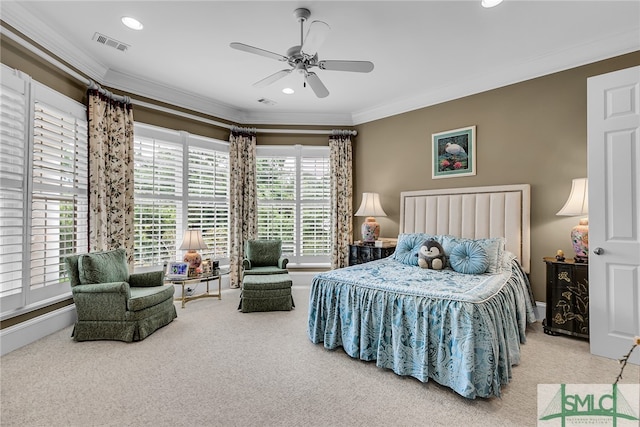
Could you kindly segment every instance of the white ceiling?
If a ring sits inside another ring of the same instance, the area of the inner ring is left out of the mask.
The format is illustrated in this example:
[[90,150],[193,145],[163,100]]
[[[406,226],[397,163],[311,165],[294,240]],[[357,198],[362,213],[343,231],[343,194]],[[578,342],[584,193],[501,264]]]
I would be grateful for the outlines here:
[[[634,51],[640,50],[640,0],[614,1],[542,1],[506,0],[495,8],[483,9],[479,1],[42,1],[1,1],[1,19],[104,86],[160,100],[242,124],[305,124],[354,125]],[[251,84],[287,66],[280,62],[229,48],[229,43],[236,41],[285,55],[288,48],[300,43],[300,27],[292,12],[299,7],[311,9],[310,21],[321,20],[329,24],[332,30],[318,51],[319,59],[364,60],[373,61],[376,69],[367,74],[314,69],[331,93],[327,98],[317,99],[310,88],[302,88],[302,77],[295,73],[266,88],[258,89]],[[125,53],[92,40],[96,31],[131,46]],[[145,25],[142,31],[129,30],[119,20],[124,15],[134,16]],[[285,95],[280,90],[287,85],[297,90],[294,95]],[[265,97],[277,103],[270,107],[256,101]]]

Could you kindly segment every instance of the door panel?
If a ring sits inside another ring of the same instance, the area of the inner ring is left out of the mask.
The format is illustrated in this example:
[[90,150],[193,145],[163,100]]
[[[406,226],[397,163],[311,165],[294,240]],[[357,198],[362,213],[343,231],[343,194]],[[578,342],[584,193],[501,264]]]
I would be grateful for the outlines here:
[[[588,167],[589,189],[589,247],[590,339],[591,353],[619,360],[632,346],[633,337],[640,335],[640,148],[640,66],[588,79]],[[630,363],[640,364],[640,352],[633,353]],[[604,249],[600,255],[593,253],[596,248]]]

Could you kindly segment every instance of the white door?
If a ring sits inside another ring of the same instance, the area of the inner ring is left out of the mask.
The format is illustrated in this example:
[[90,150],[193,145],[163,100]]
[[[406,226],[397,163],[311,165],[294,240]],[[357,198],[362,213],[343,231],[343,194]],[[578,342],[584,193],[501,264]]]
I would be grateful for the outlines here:
[[[640,336],[640,66],[588,78],[588,168],[589,190],[589,287],[590,345],[592,354],[618,359],[628,352],[632,345],[634,336]],[[635,350],[630,363],[640,364],[640,351]]]

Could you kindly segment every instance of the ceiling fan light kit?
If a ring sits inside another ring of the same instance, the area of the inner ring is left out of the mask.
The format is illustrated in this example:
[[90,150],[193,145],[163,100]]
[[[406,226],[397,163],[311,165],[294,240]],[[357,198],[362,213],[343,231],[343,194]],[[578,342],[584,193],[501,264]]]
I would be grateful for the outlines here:
[[304,76],[304,85],[308,84],[318,98],[328,97],[329,92],[316,73],[309,71],[312,67],[317,67],[322,70],[328,70],[367,73],[373,71],[374,63],[367,61],[332,60],[318,60],[317,51],[324,41],[330,30],[329,25],[322,21],[314,21],[310,23],[306,36],[304,34],[304,24],[312,14],[307,8],[298,8],[293,11],[294,16],[300,23],[300,45],[293,46],[288,49],[286,56],[252,46],[237,42],[232,42],[229,47],[242,51],[270,58],[282,62],[287,62],[291,68],[278,71],[254,83],[253,87],[263,88],[285,77],[295,70]]

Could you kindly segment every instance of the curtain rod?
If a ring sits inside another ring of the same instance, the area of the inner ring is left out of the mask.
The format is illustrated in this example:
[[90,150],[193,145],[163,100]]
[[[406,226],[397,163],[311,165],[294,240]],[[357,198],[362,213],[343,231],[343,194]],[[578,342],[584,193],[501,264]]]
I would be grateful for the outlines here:
[[[127,96],[118,96],[100,87],[97,83],[74,70],[3,26],[0,26],[0,33],[6,36],[37,56],[84,84],[89,88],[98,89],[102,93],[122,102],[128,101],[132,104],[205,123],[231,130],[235,125],[204,118],[188,113],[142,101],[130,98]],[[289,134],[304,134],[333,135],[337,132],[353,136],[357,135],[357,131],[353,130],[323,130],[303,129],[299,130],[293,129],[262,129],[258,128],[255,132],[266,134],[272,133]]]

